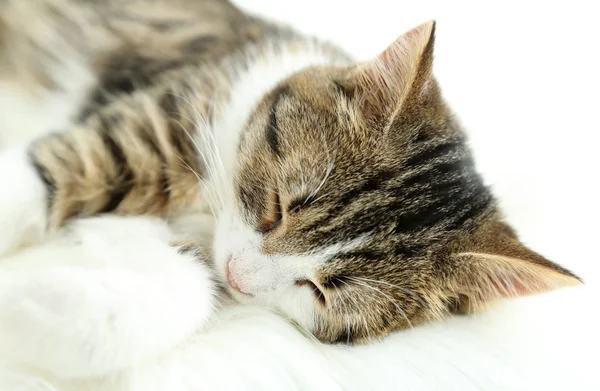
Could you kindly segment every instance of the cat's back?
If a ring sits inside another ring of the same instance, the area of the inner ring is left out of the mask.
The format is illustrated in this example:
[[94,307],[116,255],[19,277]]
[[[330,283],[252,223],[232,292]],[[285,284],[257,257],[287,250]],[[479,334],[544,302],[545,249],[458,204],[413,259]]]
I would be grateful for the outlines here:
[[104,18],[107,28],[111,30],[119,46],[146,53],[155,53],[179,57],[202,57],[207,58],[216,57],[233,51],[260,38],[269,31],[273,32],[272,26],[258,19],[248,16],[228,1],[223,0],[137,0],[126,2],[112,0],[102,6],[95,6],[96,12]]
[[[165,83],[181,74],[182,70],[190,67],[217,66],[222,58],[228,54],[241,52],[245,46],[267,36],[280,34],[282,30],[276,26],[245,14],[227,0],[33,0],[29,1],[7,0],[0,3],[0,103],[7,101],[3,106],[13,108],[2,111],[0,146],[11,140],[28,139],[52,129],[59,129],[79,120],[124,95]],[[31,123],[23,127],[23,118],[37,118]],[[13,120],[10,112],[16,113]],[[30,135],[25,135],[24,127]],[[48,116],[44,115],[47,106]]]
[[217,67],[224,56],[241,52],[244,47],[260,40],[267,35],[275,35],[279,33],[279,28],[245,14],[227,0],[135,0],[131,2],[110,1],[97,11],[105,18],[110,38],[113,42],[106,49],[96,52],[92,63],[94,73],[98,75],[98,84],[90,100],[91,105],[101,106],[118,95],[168,82],[174,78],[180,78],[182,70],[190,67],[194,69]]
[[[233,51],[262,36],[274,27],[257,19],[246,15],[227,0],[133,0],[129,1],[111,0],[94,1],[90,0],[35,0],[24,2],[17,0],[7,0],[0,4],[0,50],[3,54],[0,69],[2,76],[17,67],[27,65],[26,59],[34,55],[41,56],[38,62],[41,67],[47,62],[60,62],[60,58],[76,54],[98,67],[111,62],[112,57],[125,58],[126,54],[158,58],[162,56],[166,60],[202,57],[209,58]],[[112,61],[115,68],[119,63]]]

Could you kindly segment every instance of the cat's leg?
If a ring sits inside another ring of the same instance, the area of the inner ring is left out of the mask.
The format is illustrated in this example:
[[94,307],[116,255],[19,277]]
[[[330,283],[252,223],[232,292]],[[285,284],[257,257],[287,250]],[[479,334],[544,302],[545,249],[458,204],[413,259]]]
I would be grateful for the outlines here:
[[26,148],[13,148],[0,151],[0,257],[25,245],[39,242],[48,232],[56,229],[72,218],[108,213],[123,215],[137,215],[148,214],[168,218],[204,208],[201,191],[206,185],[203,181],[206,173],[199,148],[207,144],[193,139],[199,130],[196,124],[200,109],[190,106],[194,98],[178,99],[182,92],[166,86],[147,92],[141,92],[134,98],[126,98],[89,117],[83,124],[63,132],[50,135],[36,141]]
[[54,235],[43,245],[29,248],[3,260],[0,264],[0,364],[24,365],[46,371],[63,378],[95,376],[126,368],[155,357],[179,344],[202,327],[212,311],[213,285],[206,265],[189,252],[181,252],[170,244],[176,239],[163,222],[145,217],[128,217],[106,216],[75,221]]

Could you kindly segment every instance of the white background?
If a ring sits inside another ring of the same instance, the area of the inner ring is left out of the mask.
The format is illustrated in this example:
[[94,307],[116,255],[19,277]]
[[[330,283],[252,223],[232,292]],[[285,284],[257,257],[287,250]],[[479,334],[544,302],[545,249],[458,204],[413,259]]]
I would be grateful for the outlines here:
[[500,199],[504,210],[526,243],[549,258],[573,270],[588,282],[600,281],[600,211],[600,200],[597,182],[599,177],[600,89],[599,31],[600,15],[595,1],[501,1],[462,2],[458,1],[312,0],[236,0],[238,4],[248,11],[289,23],[302,31],[328,39],[340,45],[363,61],[374,56],[405,31],[429,19],[437,19],[435,71],[445,95],[469,133],[479,169]]

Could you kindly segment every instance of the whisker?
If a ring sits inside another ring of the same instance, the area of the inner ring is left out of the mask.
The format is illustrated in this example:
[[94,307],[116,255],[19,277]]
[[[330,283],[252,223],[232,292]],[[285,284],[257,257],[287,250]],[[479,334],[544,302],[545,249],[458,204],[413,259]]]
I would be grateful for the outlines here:
[[[343,306],[345,314],[346,326],[346,343],[348,344],[350,343],[351,331],[351,322],[349,313],[348,308],[344,300],[338,296],[336,298],[336,302],[338,302]],[[338,290],[338,292],[343,292],[342,290]]]
[[301,176],[301,193],[304,193],[306,189],[306,182],[303,170],[301,164],[299,164],[299,168]]
[[[192,168],[180,157],[179,157],[185,167],[191,171],[196,177],[198,181],[204,188],[207,192],[207,195],[211,198],[213,203],[215,202],[215,199],[213,194],[212,189],[209,188],[206,183],[196,171]],[[217,215],[210,200],[209,199],[208,205],[211,211],[211,213],[216,220],[217,216]]]
[[[222,162],[220,162],[220,156],[215,156],[214,150],[208,145],[206,150],[202,150],[196,142],[194,138],[177,119],[172,119],[177,123],[190,139],[207,169],[208,178],[213,179],[222,180],[223,173],[223,169],[218,171],[215,169],[217,164],[222,168]],[[224,206],[224,202],[219,192],[216,192],[216,196],[222,208]],[[204,134],[206,132],[198,131],[198,136],[203,138],[206,145],[206,138]],[[180,113],[177,114],[195,124],[194,121]],[[199,118],[204,121],[202,117]],[[193,125],[197,128],[199,126]]]
[[341,300],[338,298],[344,308],[345,313],[346,325],[346,343],[349,344],[350,342],[351,332],[350,317],[349,313],[348,308],[344,300]]
[[208,136],[210,142],[209,144],[213,147],[208,150],[211,152],[211,157],[215,160],[219,170],[219,174],[217,178],[220,182],[222,188],[227,188],[225,180],[226,172],[224,167],[222,158],[215,138],[211,130],[212,128],[203,116],[199,118],[204,122],[206,132],[202,132],[202,137],[206,140],[206,136]]
[[319,200],[323,198],[324,198],[330,194],[332,193],[326,193],[322,195],[321,195],[318,197],[314,199],[313,198],[309,204],[309,206],[312,205]]
[[[366,318],[364,314],[364,313],[361,312],[359,313],[362,319],[367,335],[368,341],[371,342],[372,338],[369,330],[369,326]],[[343,294],[345,298],[346,297],[352,300],[355,306],[355,308],[359,308],[360,306],[355,296],[351,296],[346,290],[339,290],[339,292]],[[347,283],[349,282],[342,280],[341,281],[344,285],[349,287],[351,285]]]
[[[212,167],[218,166],[219,172],[215,177],[220,181],[222,186],[227,185],[224,181],[225,171],[216,141],[210,131],[208,131],[211,127],[204,117],[188,99],[178,94],[171,92],[171,95],[180,99],[189,105],[196,114],[199,120],[203,121],[205,132],[199,131],[198,136],[202,137],[206,144],[211,146],[206,152],[210,153],[213,163]],[[195,96],[196,100],[202,98],[209,103],[208,109],[209,111],[208,115],[212,115],[213,103],[212,97],[210,99],[203,97]],[[184,116],[180,113],[176,113],[194,124],[196,128],[199,128],[196,123],[189,118]],[[210,143],[209,141],[206,136],[210,136]],[[214,169],[212,173],[216,173]],[[200,153],[201,151],[197,148]]]
[[370,282],[382,284],[392,287],[396,288],[410,295],[418,301],[422,306],[427,308],[428,306],[422,298],[418,295],[408,289],[402,287],[398,285],[392,284],[388,282],[359,277],[354,276],[353,278],[356,279],[367,282]]
[[[188,163],[184,161],[184,159],[179,156],[179,158],[185,165],[189,170],[195,174],[199,182],[205,187],[212,197],[213,201],[218,206],[223,206],[222,200],[220,199],[218,195],[213,194],[212,191],[208,191],[208,187],[205,180],[203,180],[201,176],[190,167]],[[178,120],[174,120],[182,129],[190,139],[198,152],[199,156],[204,162],[207,169],[209,176],[211,172],[211,166],[205,157],[203,152],[199,148],[192,136]],[[217,201],[221,202],[221,204],[215,202]]]
[[353,281],[358,285],[360,285],[367,288],[379,293],[388,299],[398,310],[402,315],[403,317],[407,322],[410,328],[414,328],[408,317],[404,311],[396,302],[393,298],[382,291],[376,288],[371,286],[368,284],[355,279],[352,277],[346,277],[349,279]]
[[331,174],[334,168],[336,159],[339,148],[339,137],[336,141],[336,149],[332,160],[331,157],[328,145],[323,131],[321,131],[321,134],[325,149],[327,157],[327,165],[324,177],[316,189],[309,195],[305,201],[305,204],[310,199],[314,199],[320,190],[324,185]]

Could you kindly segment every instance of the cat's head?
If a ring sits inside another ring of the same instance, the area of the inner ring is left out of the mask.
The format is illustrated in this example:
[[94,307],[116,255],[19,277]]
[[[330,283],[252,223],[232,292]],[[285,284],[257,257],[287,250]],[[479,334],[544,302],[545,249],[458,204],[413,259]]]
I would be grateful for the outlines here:
[[444,317],[453,312],[476,311],[499,298],[532,294],[579,283],[576,276],[525,247],[502,219],[491,193],[475,170],[464,135],[442,98],[432,70],[435,25],[431,21],[404,34],[374,61],[355,67],[317,67],[301,71],[283,82],[262,100],[248,121],[241,137],[234,180],[235,202],[220,215],[216,236],[215,255],[218,271],[233,296],[240,301],[273,306],[324,341],[357,342]]

